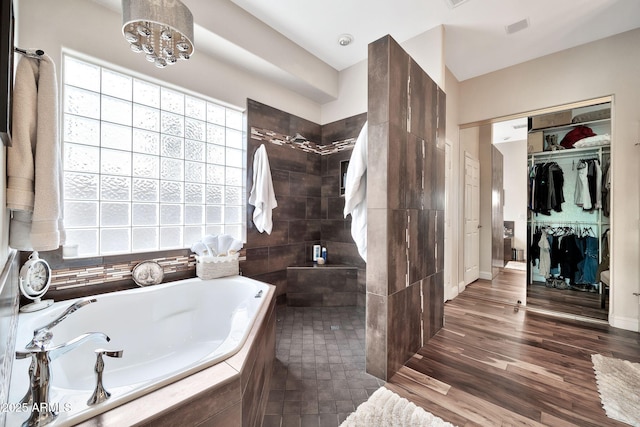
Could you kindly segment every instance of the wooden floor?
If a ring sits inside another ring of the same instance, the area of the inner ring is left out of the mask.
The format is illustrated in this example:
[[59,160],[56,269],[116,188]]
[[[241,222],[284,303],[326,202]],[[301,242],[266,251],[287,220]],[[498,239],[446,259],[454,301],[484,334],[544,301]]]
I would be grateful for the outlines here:
[[[613,328],[608,325],[547,316],[518,307],[517,301],[523,289],[509,283],[518,279],[520,272],[502,273],[494,283],[477,283],[471,285],[455,299],[445,304],[445,327],[402,368],[385,386],[436,415],[458,426],[503,426],[508,425],[537,426],[622,426],[627,425],[606,417],[599,398],[590,355],[596,353],[640,363],[640,334]],[[496,299],[486,299],[487,292],[491,293]]]

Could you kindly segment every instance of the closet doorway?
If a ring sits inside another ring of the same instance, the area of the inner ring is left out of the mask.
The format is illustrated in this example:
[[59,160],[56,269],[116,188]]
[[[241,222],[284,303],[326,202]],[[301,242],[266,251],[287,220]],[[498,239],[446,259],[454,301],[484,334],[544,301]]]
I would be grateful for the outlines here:
[[[608,270],[608,233],[610,226],[611,207],[607,199],[607,178],[611,149],[611,100],[560,107],[508,120],[495,120],[492,135],[493,143],[504,155],[505,272],[512,268],[527,270],[522,286],[526,286],[526,306],[530,309],[553,312],[577,318],[607,321],[609,309],[608,287],[601,282],[601,272]],[[500,131],[506,127],[525,130],[525,136],[507,138]]]

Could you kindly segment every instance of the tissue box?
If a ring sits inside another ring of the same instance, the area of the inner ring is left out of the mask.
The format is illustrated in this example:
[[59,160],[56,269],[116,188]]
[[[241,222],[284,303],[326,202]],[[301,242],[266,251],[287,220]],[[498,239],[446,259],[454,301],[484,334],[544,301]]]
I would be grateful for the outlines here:
[[196,256],[196,275],[204,280],[236,275],[239,275],[239,254],[236,253],[232,255],[212,257],[202,257]]

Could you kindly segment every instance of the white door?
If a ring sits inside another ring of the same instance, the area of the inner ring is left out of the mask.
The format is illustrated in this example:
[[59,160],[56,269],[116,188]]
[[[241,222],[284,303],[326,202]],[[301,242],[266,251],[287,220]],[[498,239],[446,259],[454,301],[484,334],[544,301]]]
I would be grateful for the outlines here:
[[465,286],[473,282],[479,278],[479,226],[479,160],[472,158],[469,154],[465,152],[464,205],[464,284]]
[[445,255],[444,264],[444,297],[445,301],[455,298],[458,294],[458,285],[452,281],[452,258],[453,252],[451,246],[453,239],[453,233],[451,225],[452,224],[453,212],[451,200],[452,192],[452,172],[451,145],[448,143],[445,144],[445,210],[444,225],[445,229],[444,238],[444,251]]

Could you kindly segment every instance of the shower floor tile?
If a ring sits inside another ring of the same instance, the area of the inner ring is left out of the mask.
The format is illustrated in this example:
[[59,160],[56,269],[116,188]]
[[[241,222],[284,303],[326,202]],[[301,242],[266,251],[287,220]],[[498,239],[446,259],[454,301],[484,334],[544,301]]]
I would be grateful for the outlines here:
[[276,309],[276,352],[268,404],[263,421],[263,427],[337,427],[352,412],[385,382],[365,373],[365,312],[363,307],[290,307],[280,304]]

